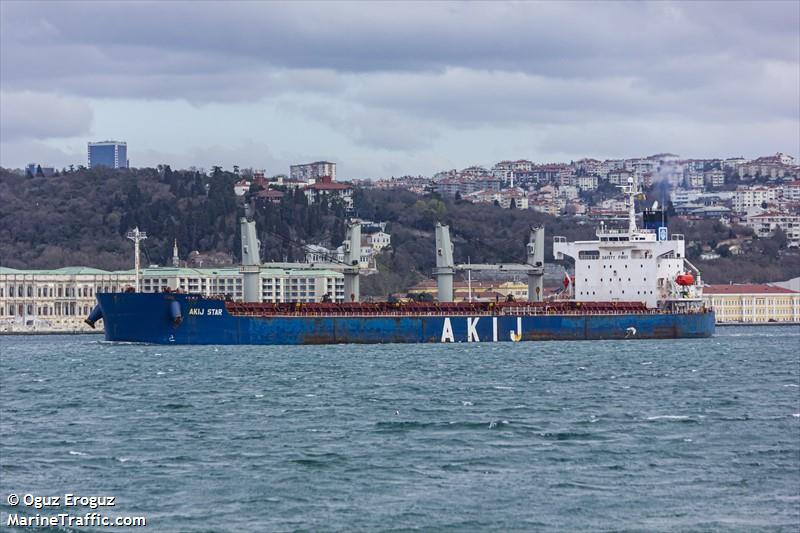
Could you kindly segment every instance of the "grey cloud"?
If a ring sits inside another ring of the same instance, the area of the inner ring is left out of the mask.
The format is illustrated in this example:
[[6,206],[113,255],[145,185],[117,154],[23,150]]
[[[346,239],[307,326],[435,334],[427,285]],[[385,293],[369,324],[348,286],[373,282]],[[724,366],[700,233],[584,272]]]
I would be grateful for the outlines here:
[[[256,2],[15,2],[0,2],[0,86],[6,92],[22,92],[47,82],[48,90],[81,98],[184,99],[196,105],[271,100],[316,121],[362,147],[392,151],[398,158],[429,149],[462,128],[533,128],[549,132],[542,146],[554,151],[556,142],[569,143],[572,129],[604,135],[616,130],[621,139],[634,117],[643,140],[681,134],[677,128],[659,129],[659,124],[694,124],[710,135],[736,128],[743,139],[768,130],[762,124],[798,124],[800,109],[800,2],[472,2],[468,3]],[[18,117],[10,132],[34,129]],[[575,126],[601,123],[604,128]],[[25,135],[52,135],[33,131]]]
[[45,139],[71,137],[88,133],[91,126],[93,115],[92,110],[88,103],[82,99],[50,93],[27,91],[0,91],[0,137],[4,141],[13,141],[21,139]]
[[[121,70],[142,74],[142,68],[179,75],[187,70],[302,69],[330,69],[347,72],[442,70],[451,67],[485,70],[518,70],[532,74],[566,77],[641,75],[644,79],[677,56],[689,60],[710,56],[733,56],[746,62],[765,59],[798,61],[796,22],[800,8],[795,2],[727,3],[514,3],[309,3],[237,2],[193,4],[188,10],[185,3],[100,2],[7,3],[3,3],[5,45],[2,53],[5,83],[20,82],[45,67],[92,75]],[[87,47],[83,56],[64,54],[56,61],[42,49]]]
[[627,77],[578,80],[527,75],[519,72],[483,72],[452,68],[441,74],[419,73],[414,74],[392,73],[361,77],[352,99],[372,106],[401,108],[417,115],[467,125],[509,123],[554,123],[577,122],[635,116],[656,118],[670,115],[724,122],[744,117],[763,118],[797,117],[798,101],[792,96],[797,90],[790,66],[778,64],[760,69],[744,85],[733,78],[726,77],[701,88],[655,90],[631,76]]
[[307,93],[334,95],[339,100],[399,114],[412,113],[462,125],[512,121],[561,122],[585,118],[616,117],[631,113],[699,114],[719,120],[734,108],[758,115],[796,115],[800,42],[796,24],[800,11],[796,2],[562,3],[283,3],[261,2],[187,3],[97,2],[3,3],[0,83],[8,89],[29,89],[47,73],[48,85],[59,91],[96,98],[184,99],[193,103],[250,101]]
[[318,97],[312,102],[289,97],[281,100],[280,108],[290,114],[298,114],[325,124],[336,132],[346,137],[359,146],[395,151],[412,151],[429,148],[440,135],[440,130],[431,120],[386,109],[371,108],[352,101],[337,101]]
[[9,141],[4,138],[0,140],[0,165],[20,167],[28,163],[34,162],[46,166],[52,166],[59,169],[72,165],[86,164],[86,154],[85,149],[79,152],[70,150],[63,150],[35,140],[23,140]]
[[728,124],[718,124],[689,120],[668,119],[656,122],[631,118],[611,124],[595,122],[549,126],[542,128],[540,138],[535,144],[537,152],[553,154],[567,159],[582,157],[636,157],[664,151],[679,154],[684,157],[728,157],[742,155],[748,158],[780,151],[792,153],[800,142],[800,135],[795,121],[788,119]]

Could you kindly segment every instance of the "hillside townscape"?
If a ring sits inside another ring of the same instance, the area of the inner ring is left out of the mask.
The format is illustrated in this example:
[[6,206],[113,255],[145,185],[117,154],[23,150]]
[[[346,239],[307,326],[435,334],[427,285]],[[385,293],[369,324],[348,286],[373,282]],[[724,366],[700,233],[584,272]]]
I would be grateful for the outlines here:
[[[548,235],[562,235],[571,239],[592,237],[597,224],[622,225],[628,216],[620,187],[632,180],[643,187],[636,210],[660,204],[665,207],[670,232],[686,235],[688,257],[698,265],[708,283],[776,282],[800,275],[800,168],[791,156],[780,153],[759,158],[685,159],[667,153],[640,158],[601,161],[590,159],[554,164],[537,164],[527,160],[501,161],[489,167],[476,166],[439,172],[430,177],[407,176],[370,180],[337,178],[335,162],[294,165],[284,174],[246,168],[173,170],[167,164],[152,168],[69,167],[61,170],[34,163],[23,169],[0,169],[0,201],[5,207],[0,218],[0,238],[5,244],[0,256],[0,266],[18,269],[50,269],[76,265],[105,269],[131,268],[131,249],[125,233],[136,225],[150,234],[144,250],[148,265],[170,265],[177,244],[180,264],[197,267],[234,265],[239,259],[238,220],[245,202],[254,203],[263,261],[316,262],[341,259],[345,222],[352,217],[365,221],[362,254],[365,295],[381,298],[404,292],[429,277],[434,264],[431,242],[434,223],[441,222],[453,227],[458,261],[514,261],[524,255],[525,231],[531,224],[544,224]],[[548,238],[547,258],[552,259]]]

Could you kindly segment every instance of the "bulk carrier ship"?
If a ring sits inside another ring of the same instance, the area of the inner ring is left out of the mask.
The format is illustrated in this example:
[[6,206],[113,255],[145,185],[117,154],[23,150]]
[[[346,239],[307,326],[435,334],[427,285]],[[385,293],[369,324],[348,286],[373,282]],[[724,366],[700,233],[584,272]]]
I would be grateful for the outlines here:
[[[569,242],[563,237],[554,237],[553,255],[556,260],[573,259],[575,272],[566,290],[555,299],[543,298],[544,256],[544,228],[531,228],[525,264],[497,265],[455,265],[448,226],[436,224],[436,270],[438,302],[368,303],[359,301],[360,224],[348,224],[345,251],[344,283],[349,302],[285,303],[261,303],[260,252],[254,223],[247,215],[240,219],[242,250],[243,302],[230,301],[220,296],[169,292],[157,293],[98,293],[96,306],[86,321],[90,326],[103,319],[106,340],[160,344],[227,344],[276,345],[356,343],[434,343],[560,340],[698,338],[713,336],[715,324],[714,312],[703,305],[700,273],[686,258],[683,235],[668,235],[664,222],[644,215],[644,228],[637,228],[635,206],[636,186],[631,182],[623,188],[627,196],[628,229],[607,229],[602,223],[594,240]],[[453,276],[460,270],[499,270],[527,274],[529,298],[526,302],[453,302]]]

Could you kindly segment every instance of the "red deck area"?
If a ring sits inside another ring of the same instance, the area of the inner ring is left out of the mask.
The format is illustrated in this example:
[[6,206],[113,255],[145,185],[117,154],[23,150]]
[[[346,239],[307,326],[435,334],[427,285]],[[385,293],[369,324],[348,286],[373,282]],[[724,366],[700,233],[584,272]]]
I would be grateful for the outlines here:
[[231,315],[240,316],[419,316],[441,315],[454,316],[531,315],[554,314],[576,315],[599,314],[654,314],[660,311],[647,308],[642,302],[586,302],[557,301],[553,302],[512,302],[406,303],[377,302],[373,303],[257,303],[225,302],[227,310]]

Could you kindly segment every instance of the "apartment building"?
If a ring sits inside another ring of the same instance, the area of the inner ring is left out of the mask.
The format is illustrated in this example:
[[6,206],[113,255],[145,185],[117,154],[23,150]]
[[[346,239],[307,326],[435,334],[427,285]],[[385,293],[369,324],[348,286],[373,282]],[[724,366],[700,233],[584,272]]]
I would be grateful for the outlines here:
[[763,213],[746,217],[745,225],[753,229],[758,237],[765,238],[773,236],[778,228],[782,230],[788,241],[787,246],[792,247],[800,247],[800,215],[794,215],[786,213],[776,212],[765,212]]
[[777,189],[773,187],[756,186],[752,187],[739,187],[735,192],[733,199],[733,210],[738,213],[744,213],[753,208],[761,208],[762,204],[775,201],[777,197]]
[[329,177],[332,181],[336,181],[336,163],[325,161],[315,161],[317,162],[303,164],[291,165],[289,177],[294,180],[308,184],[312,184],[318,181],[323,177]]

